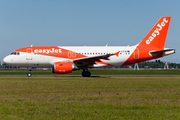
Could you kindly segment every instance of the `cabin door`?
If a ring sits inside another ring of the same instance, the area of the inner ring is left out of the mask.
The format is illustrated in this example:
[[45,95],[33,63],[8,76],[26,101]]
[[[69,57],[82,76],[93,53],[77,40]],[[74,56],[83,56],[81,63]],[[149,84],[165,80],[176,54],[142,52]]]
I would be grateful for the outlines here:
[[30,48],[26,49],[26,60],[32,60],[32,50],[33,49]]
[[132,58],[136,59],[139,59],[139,49],[137,47],[134,52],[134,57]]

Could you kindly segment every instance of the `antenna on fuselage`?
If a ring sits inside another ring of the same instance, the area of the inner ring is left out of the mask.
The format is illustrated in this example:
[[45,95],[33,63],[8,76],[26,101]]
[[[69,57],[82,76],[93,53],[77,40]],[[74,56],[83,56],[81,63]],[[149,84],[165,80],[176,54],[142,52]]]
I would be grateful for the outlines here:
[[106,48],[108,45],[109,44],[106,44]]
[[32,43],[30,47],[33,47],[33,45]]

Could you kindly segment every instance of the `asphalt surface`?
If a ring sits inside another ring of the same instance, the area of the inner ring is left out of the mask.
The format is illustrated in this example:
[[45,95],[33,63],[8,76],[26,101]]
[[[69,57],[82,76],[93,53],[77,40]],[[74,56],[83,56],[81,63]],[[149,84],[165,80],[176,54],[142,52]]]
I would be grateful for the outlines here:
[[54,79],[61,78],[73,78],[71,79],[78,78],[83,78],[81,79],[87,78],[91,78],[89,79],[94,78],[180,78],[180,76],[171,77],[167,76],[169,77],[164,76],[160,77],[162,76],[158,76],[156,77],[157,76],[153,76],[151,77],[152,76],[146,77],[141,76],[139,77],[133,77],[135,76],[131,77],[132,76],[126,77],[121,76],[123,77],[119,76],[120,77],[102,77],[98,76],[84,77],[73,77],[75,76],[71,77],[64,77],[66,76],[62,77],[10,77],[6,76],[4,77],[0,77],[1,78],[31,78],[29,79],[38,78],[56,78]]

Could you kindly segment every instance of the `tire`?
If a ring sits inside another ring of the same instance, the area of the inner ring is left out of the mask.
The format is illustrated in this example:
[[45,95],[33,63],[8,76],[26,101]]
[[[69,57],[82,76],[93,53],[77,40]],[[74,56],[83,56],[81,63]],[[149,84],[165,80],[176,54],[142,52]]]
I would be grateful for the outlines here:
[[33,75],[30,73],[28,73],[27,76],[30,77]]
[[91,75],[92,74],[88,71],[83,71],[82,74],[83,77],[90,77]]

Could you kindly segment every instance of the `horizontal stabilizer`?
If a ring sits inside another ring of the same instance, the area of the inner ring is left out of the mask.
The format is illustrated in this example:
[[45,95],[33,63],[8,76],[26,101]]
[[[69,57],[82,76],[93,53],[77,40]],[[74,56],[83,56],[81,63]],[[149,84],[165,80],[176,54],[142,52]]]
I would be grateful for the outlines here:
[[150,53],[149,51],[150,55],[155,56],[161,53],[163,53],[163,56],[168,56],[166,55],[174,54],[175,53],[175,49],[169,49],[167,48],[163,50],[154,51],[150,51]]

